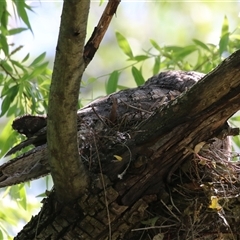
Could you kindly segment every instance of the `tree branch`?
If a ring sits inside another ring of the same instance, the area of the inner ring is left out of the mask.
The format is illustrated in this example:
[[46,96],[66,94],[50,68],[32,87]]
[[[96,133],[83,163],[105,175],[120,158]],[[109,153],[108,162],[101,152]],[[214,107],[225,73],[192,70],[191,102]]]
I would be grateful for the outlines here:
[[110,23],[113,16],[116,12],[118,6],[120,2],[120,0],[109,0],[107,5],[100,19],[98,24],[95,28],[90,38],[85,46],[84,51],[84,55],[86,67],[89,63],[93,58],[97,50]]
[[49,101],[47,125],[48,125],[47,131],[48,147],[49,161],[52,175],[57,195],[59,201],[64,202],[68,202],[78,197],[84,190],[87,185],[88,179],[85,169],[80,159],[78,149],[77,126],[76,112],[80,86],[81,77],[85,68],[85,64],[83,58],[83,53],[90,2],[90,0],[79,1],[71,0],[64,1],[58,42],[56,51],[56,55],[53,72]]

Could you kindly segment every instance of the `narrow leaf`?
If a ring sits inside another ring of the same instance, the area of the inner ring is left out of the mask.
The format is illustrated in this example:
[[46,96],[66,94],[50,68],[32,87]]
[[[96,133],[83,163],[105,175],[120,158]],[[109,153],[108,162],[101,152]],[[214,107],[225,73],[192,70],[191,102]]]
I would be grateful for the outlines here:
[[106,85],[106,93],[109,94],[110,94],[116,91],[117,89],[117,87],[119,76],[120,75],[118,71],[114,71],[111,73]]
[[1,107],[1,113],[0,117],[2,117],[7,111],[8,110],[11,103],[10,98],[7,96],[3,99]]
[[2,34],[0,34],[0,49],[2,49],[5,55],[8,56],[9,54],[9,49],[6,37]]
[[19,88],[19,86],[17,85],[14,86],[7,90],[8,91],[5,98],[4,99],[2,103],[1,108],[2,111],[0,117],[2,117],[9,109],[11,103],[12,103],[16,96],[18,92]]
[[195,44],[208,51],[210,51],[209,47],[204,43],[196,39],[193,39],[193,41]]
[[223,53],[223,52],[227,51],[229,40],[229,33],[226,33],[226,34],[222,36],[219,42],[219,51],[220,57]]
[[155,75],[159,73],[160,67],[160,57],[158,56],[154,58],[156,59],[155,60],[153,68],[153,75]]
[[158,50],[160,53],[161,51],[161,47],[152,39],[150,39],[150,41],[154,48]]
[[22,32],[29,29],[25,28],[16,28],[14,29],[9,30],[8,35],[14,35]]
[[225,15],[221,31],[221,37],[219,43],[219,53],[221,57],[223,53],[223,52],[227,51],[229,40],[229,23],[227,18]]
[[221,32],[221,36],[225,35],[225,34],[229,33],[229,23],[227,18],[225,15],[224,19]]
[[24,184],[21,184],[21,186],[19,190],[19,198],[20,196],[18,203],[19,201],[20,206],[25,210],[27,210],[27,205],[26,190]]
[[183,47],[175,46],[166,46],[165,45],[164,50],[168,52],[174,52],[172,53],[177,52],[178,52],[183,49]]
[[117,41],[119,46],[128,57],[130,57],[130,59],[133,58],[133,54],[130,46],[127,40],[121,33],[117,32],[116,31],[116,35]]
[[26,10],[26,9],[31,10],[31,8],[27,5],[26,5],[25,1],[13,0],[13,1],[15,5],[19,16],[23,21],[26,25],[31,31],[32,33],[32,30],[29,20]]
[[35,66],[42,61],[43,61],[46,55],[46,52],[45,52],[41,54],[36,58],[34,60],[30,65],[30,67],[33,66]]
[[12,73],[13,71],[12,67],[10,66],[8,62],[4,61],[1,61],[1,65],[5,72],[6,70],[8,73]]
[[138,62],[143,61],[149,58],[149,56],[145,55],[137,55],[139,56],[135,56],[134,59],[135,60]]
[[141,72],[134,66],[132,68],[132,73],[134,78],[137,85],[138,86],[142,85],[146,82],[145,81],[143,77]]
[[196,47],[195,45],[190,45],[188,46],[187,46],[178,51],[174,53],[174,55],[176,58],[180,58],[181,59],[189,55],[198,49]]
[[28,60],[28,59],[30,55],[29,52],[24,58],[22,61],[22,63]]

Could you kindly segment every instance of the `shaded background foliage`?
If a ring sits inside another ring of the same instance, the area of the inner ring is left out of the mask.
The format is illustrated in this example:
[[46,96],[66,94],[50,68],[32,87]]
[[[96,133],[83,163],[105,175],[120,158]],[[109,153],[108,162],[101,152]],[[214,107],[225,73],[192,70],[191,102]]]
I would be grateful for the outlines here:
[[[79,102],[79,108],[97,97],[130,87],[143,84],[146,79],[159,72],[168,69],[194,70],[207,73],[216,66],[226,57],[240,47],[239,20],[238,16],[239,2],[224,2],[220,3],[208,2],[130,2],[126,1],[121,3],[117,15],[113,20],[96,56],[86,71],[83,80]],[[11,130],[11,122],[17,116],[25,114],[45,114],[47,109],[48,93],[60,21],[62,2],[36,2],[16,1],[0,1],[0,65],[1,117],[0,156],[3,157],[7,150],[22,139],[16,133]],[[0,211],[0,239],[11,239],[40,207],[41,198],[44,194],[45,189],[50,189],[52,185],[51,178],[47,177],[43,180],[37,180],[26,185],[22,184],[1,190]],[[88,28],[88,38],[103,11],[105,3],[101,5],[97,2],[92,2]],[[235,115],[232,119],[232,124],[237,124],[239,117]],[[240,145],[239,137],[234,138],[236,146]],[[7,160],[2,158],[1,163]],[[39,198],[34,197],[39,194]]]

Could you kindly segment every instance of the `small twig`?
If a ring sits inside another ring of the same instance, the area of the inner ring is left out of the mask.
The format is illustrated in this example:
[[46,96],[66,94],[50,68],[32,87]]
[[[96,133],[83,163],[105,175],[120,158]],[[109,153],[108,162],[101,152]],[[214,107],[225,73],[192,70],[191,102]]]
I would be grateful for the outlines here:
[[115,98],[112,96],[111,95],[112,105],[111,110],[109,116],[109,120],[112,124],[116,122],[117,118],[117,110],[118,104],[116,98]]
[[142,231],[146,230],[155,229],[168,228],[176,226],[176,224],[170,224],[172,225],[159,226],[155,226],[140,228],[130,230],[132,231]]
[[108,206],[107,194],[106,190],[105,183],[102,171],[102,167],[100,158],[99,153],[97,149],[97,146],[95,137],[93,137],[95,148],[96,146],[96,152],[99,165],[101,180],[103,188],[104,194],[105,203],[106,207],[108,221],[109,235],[109,240],[111,240],[112,239],[111,234],[112,233],[111,228],[111,223],[110,214]]
[[122,102],[127,106],[133,109],[138,110],[142,112],[145,112],[149,114],[152,114],[153,112],[148,111],[144,109],[133,106],[129,104],[122,100],[120,101]]
[[176,207],[173,201],[172,196],[170,189],[169,188],[169,192],[170,200],[173,206],[177,211],[180,215],[181,214],[180,210]]
[[128,164],[124,170],[121,174],[118,174],[118,178],[120,179],[124,178],[123,177],[126,173],[126,172],[130,165],[132,160],[132,154],[130,149],[126,144],[122,144],[128,149],[129,153],[129,160]]
[[92,105],[92,109],[93,111],[96,115],[99,120],[108,128],[110,127],[103,121],[103,120],[96,111],[94,107]]
[[182,221],[171,211],[171,210],[164,202],[161,198],[161,202],[173,216],[180,222]]

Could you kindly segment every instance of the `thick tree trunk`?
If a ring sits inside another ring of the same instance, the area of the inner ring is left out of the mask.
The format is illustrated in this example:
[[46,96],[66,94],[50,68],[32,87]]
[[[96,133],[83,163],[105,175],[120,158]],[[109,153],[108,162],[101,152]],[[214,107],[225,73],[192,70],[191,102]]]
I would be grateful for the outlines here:
[[[239,168],[236,163],[229,161],[230,156],[226,149],[216,144],[224,143],[227,136],[236,132],[227,126],[226,122],[234,113],[240,109],[240,73],[239,69],[240,51],[237,51],[213,71],[188,90],[191,85],[203,76],[195,73],[173,72],[164,73],[148,81],[144,87],[118,93],[97,101],[79,111],[79,137],[82,141],[79,151],[88,168],[91,179],[91,185],[79,199],[67,205],[62,205],[56,199],[54,191],[45,199],[41,212],[29,222],[15,239],[142,239],[152,238],[159,239],[212,239],[216,236],[222,236],[226,239],[240,238],[238,228],[240,222],[239,215],[240,204],[238,200],[239,184]],[[33,174],[35,168],[40,170],[40,174],[45,174],[49,172],[45,146],[41,146],[31,152],[1,167],[1,186],[16,183],[16,181],[27,180],[26,176],[22,179],[18,179],[19,172],[13,176],[14,163],[22,174],[26,173],[26,167],[21,166],[24,162],[31,160],[30,177],[38,177]],[[199,148],[204,145],[203,150]]]

